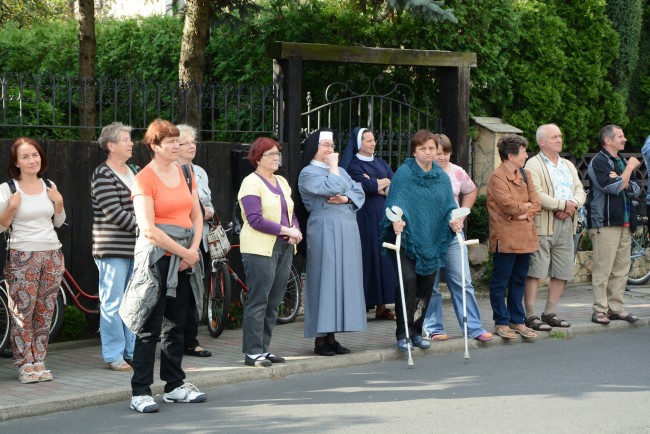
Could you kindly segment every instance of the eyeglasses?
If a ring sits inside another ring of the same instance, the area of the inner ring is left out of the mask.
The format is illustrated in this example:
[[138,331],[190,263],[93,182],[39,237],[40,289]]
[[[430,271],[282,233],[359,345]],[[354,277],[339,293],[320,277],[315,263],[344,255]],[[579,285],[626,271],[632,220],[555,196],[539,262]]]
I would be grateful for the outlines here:
[[335,144],[323,143],[319,143],[319,146],[328,147],[332,149],[333,151],[336,147],[336,145]]
[[179,143],[179,146],[196,146],[196,141],[190,141],[186,142],[183,142]]
[[261,154],[265,157],[269,157],[274,158],[276,157],[281,158],[281,153],[279,152],[269,152]]

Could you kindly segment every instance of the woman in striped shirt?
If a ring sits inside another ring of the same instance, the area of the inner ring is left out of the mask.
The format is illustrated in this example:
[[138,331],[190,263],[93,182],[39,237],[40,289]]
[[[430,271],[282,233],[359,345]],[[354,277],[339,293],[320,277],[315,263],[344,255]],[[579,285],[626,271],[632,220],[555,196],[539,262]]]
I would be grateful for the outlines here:
[[127,283],[133,270],[133,263],[136,234],[136,222],[133,204],[131,197],[131,189],[137,169],[133,166],[126,164],[132,155],[133,144],[130,137],[131,127],[116,122],[104,127],[98,141],[101,148],[107,152],[107,159],[97,167],[91,178],[91,193],[94,218],[93,223],[93,247],[92,252],[99,271],[100,323],[100,332],[103,356],[107,368],[117,371],[128,371],[132,369],[128,362],[132,360],[135,340],[134,334],[124,325],[118,312]]

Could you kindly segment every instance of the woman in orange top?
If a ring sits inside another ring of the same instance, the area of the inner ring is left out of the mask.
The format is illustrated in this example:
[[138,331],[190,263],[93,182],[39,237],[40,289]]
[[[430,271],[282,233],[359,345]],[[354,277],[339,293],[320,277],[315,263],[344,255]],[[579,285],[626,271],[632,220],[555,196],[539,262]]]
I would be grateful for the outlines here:
[[[183,354],[184,329],[189,310],[196,304],[200,308],[201,304],[202,264],[200,260],[199,247],[202,240],[203,222],[194,178],[186,179],[180,166],[176,165],[179,149],[179,130],[168,121],[157,119],[150,124],[143,140],[152,156],[152,161],[136,175],[132,190],[135,213],[140,233],[136,246],[134,271],[120,313],[126,308],[134,310],[133,305],[149,303],[145,313],[134,315],[124,315],[125,323],[137,332],[134,352],[131,409],[145,413],[158,411],[159,407],[152,397],[151,388],[157,342],[157,338],[162,335],[161,344],[160,377],[165,383],[163,401],[168,402],[204,402],[207,396],[188,383],[184,383],[185,374],[181,366]],[[154,287],[151,295],[136,297],[130,295]],[[136,326],[132,320],[135,316],[139,321]]]

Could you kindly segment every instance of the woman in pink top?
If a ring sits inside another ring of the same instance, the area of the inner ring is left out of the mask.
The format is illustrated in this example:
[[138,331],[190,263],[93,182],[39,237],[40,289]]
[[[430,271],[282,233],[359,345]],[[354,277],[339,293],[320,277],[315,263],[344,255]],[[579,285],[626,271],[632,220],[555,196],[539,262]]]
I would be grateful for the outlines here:
[[[465,268],[465,282],[468,336],[481,341],[488,341],[493,339],[493,335],[482,327],[479,310],[471,280],[467,251],[465,246],[464,262],[461,263],[461,248],[455,236],[447,252],[446,264],[444,268],[446,282],[451,295],[452,302],[461,330],[463,329],[462,284],[462,272],[461,267]],[[477,191],[475,185],[467,173],[460,167],[450,162],[452,147],[449,138],[443,134],[439,134],[435,136],[439,144],[436,159],[437,164],[447,173],[451,180],[453,190],[457,205],[461,192],[463,195],[462,206],[471,209],[477,197]],[[440,272],[438,273],[435,280],[433,291],[424,320],[423,329],[432,341],[443,341],[449,339],[442,320],[442,297],[439,291]]]

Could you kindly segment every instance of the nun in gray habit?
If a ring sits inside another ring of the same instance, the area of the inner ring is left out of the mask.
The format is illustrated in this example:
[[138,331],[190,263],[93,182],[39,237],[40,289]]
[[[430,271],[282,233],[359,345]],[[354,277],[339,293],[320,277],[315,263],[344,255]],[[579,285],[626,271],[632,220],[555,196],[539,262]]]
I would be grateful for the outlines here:
[[320,129],[310,135],[305,143],[298,183],[297,206],[296,211],[302,227],[306,227],[307,260],[304,311],[304,337],[315,338],[314,353],[325,356],[350,353],[349,350],[336,341],[335,332],[367,331],[365,302],[363,288],[362,262],[360,238],[355,213],[364,205],[365,197],[361,184],[352,180],[346,171],[338,166],[339,156],[335,151],[332,130]]

